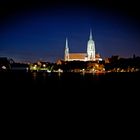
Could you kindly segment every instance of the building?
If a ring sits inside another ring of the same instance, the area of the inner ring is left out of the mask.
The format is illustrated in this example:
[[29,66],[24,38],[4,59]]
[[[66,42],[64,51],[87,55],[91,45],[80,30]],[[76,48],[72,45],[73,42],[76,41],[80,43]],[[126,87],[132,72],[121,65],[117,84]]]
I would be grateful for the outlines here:
[[0,57],[0,71],[10,70],[11,68],[10,59],[9,59],[6,57]]
[[100,61],[102,60],[100,56],[100,55],[95,53],[95,43],[92,38],[92,32],[90,29],[90,34],[89,39],[87,43],[87,52],[85,53],[71,53],[69,52],[68,39],[66,38],[65,50],[64,59],[66,61],[96,61],[96,60]]

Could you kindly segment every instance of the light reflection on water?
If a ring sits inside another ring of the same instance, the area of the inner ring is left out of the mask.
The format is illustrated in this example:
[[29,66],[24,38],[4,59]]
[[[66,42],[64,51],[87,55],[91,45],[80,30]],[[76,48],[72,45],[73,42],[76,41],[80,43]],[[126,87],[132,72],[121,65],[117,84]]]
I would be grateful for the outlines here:
[[64,87],[77,89],[79,88],[90,87],[90,88],[92,87],[97,89],[98,86],[102,86],[106,85],[110,87],[112,87],[111,85],[115,86],[116,87],[122,86],[127,83],[127,85],[131,84],[132,83],[137,83],[137,81],[140,82],[140,78],[138,78],[140,75],[139,73],[60,73],[56,72],[52,73],[42,72],[32,72],[30,73],[31,79],[30,84],[34,83],[38,85],[43,85],[49,88],[50,87],[52,86],[57,87]]
[[[125,88],[124,87],[125,83],[127,85],[126,88],[130,87],[131,88],[133,83],[133,85],[137,85],[137,83],[140,83],[140,73],[107,73],[103,74],[99,73],[61,73],[53,72],[55,73],[39,72],[27,72],[15,71],[17,72],[12,71],[14,72],[4,73],[0,73],[0,80],[3,85],[7,85],[8,86],[12,84],[12,83],[18,87],[17,85],[19,85],[22,87],[24,86],[25,88],[28,87],[31,89],[36,89],[36,88],[40,89],[39,87],[44,88],[42,87],[48,88],[54,90],[58,88],[60,89],[67,88],[67,89],[72,91],[73,93],[72,89],[79,91],[79,89],[84,88],[88,89],[92,88],[97,89],[102,89],[102,88],[105,84],[106,86],[104,89],[107,87],[111,90],[110,87],[114,86],[115,91],[119,87]],[[137,86],[134,86],[133,90],[137,89]]]
[[34,81],[38,80],[40,77],[40,79],[44,79],[45,80],[47,76],[46,77],[46,72],[42,72],[42,73],[34,71],[35,72],[31,72],[31,76],[33,80]]
[[14,72],[2,74],[1,79],[3,78],[6,82],[6,78],[9,82],[10,80],[17,81],[34,81],[38,82],[43,81],[41,82],[58,81],[69,81],[67,80],[75,81],[75,80],[79,81],[83,80],[84,81],[126,81],[124,82],[135,80],[135,81],[140,79],[140,74],[138,73],[71,73],[65,72],[67,73],[55,72],[50,73],[46,72],[38,72],[32,71],[34,72]]
[[32,72],[32,76],[33,80],[36,80],[37,74],[37,72]]
[[91,79],[90,80],[94,79],[95,80],[99,80],[101,76],[105,75],[106,74],[98,73],[66,73],[56,72],[52,73],[44,72],[31,72],[31,76],[33,81],[42,80],[46,81],[53,80],[87,80]]

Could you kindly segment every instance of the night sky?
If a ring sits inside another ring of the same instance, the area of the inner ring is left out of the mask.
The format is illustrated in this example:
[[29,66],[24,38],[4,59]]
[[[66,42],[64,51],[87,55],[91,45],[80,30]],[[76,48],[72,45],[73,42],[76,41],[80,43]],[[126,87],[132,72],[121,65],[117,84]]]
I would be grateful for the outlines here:
[[89,32],[92,28],[93,38],[95,42],[96,52],[100,54],[102,58],[110,57],[113,55],[118,55],[121,57],[132,57],[134,53],[136,56],[140,56],[140,23],[139,6],[138,2],[134,0],[130,2],[115,0],[99,0],[91,2],[87,0],[83,1],[75,1],[49,0],[52,2],[46,2],[41,0],[37,1],[25,0],[16,1],[14,0],[10,1],[6,0],[0,1],[0,56],[3,56],[11,58],[16,61],[27,62],[34,62],[38,60],[55,62],[58,59],[63,59],[64,57],[65,39],[68,38],[70,52],[86,52],[87,46],[87,42],[89,38]]

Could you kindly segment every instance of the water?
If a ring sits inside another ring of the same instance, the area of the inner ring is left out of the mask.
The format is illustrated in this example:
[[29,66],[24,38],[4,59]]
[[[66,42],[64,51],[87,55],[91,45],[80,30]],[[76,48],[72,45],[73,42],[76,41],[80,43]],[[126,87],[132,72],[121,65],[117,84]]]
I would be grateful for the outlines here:
[[126,92],[126,90],[129,90],[133,92],[137,92],[138,88],[138,84],[140,83],[140,73],[115,73],[97,74],[93,74],[73,73],[57,73],[37,72],[16,71],[12,71],[10,72],[1,72],[0,75],[0,81],[1,85],[5,90],[9,90],[10,89],[7,87],[11,87],[11,92],[20,92],[18,88],[25,92],[29,91],[31,93],[35,92],[38,90],[42,93],[53,92],[55,91],[60,94],[61,93],[65,92],[67,95],[70,91],[72,93],[71,94],[83,92],[81,91],[85,90],[85,93],[89,94],[94,94],[112,91],[113,92]]
[[[27,127],[30,122],[32,126],[35,126],[37,121],[41,122],[43,125],[45,121],[54,120],[52,121],[56,123],[60,122],[69,117],[67,121],[74,126],[73,122],[75,119],[79,126],[83,125],[83,120],[89,121],[88,124],[90,124],[90,121],[94,121],[98,120],[98,125],[99,122],[105,126],[108,126],[109,122],[119,126],[120,127],[122,123],[126,126],[130,125],[130,121],[133,114],[133,121],[136,121],[139,111],[139,93],[140,73],[116,73],[98,74],[100,75],[92,74],[68,73],[55,73],[33,72],[15,71],[10,72],[0,72],[0,90],[2,114],[7,123],[14,127],[16,121],[18,125],[20,122]],[[61,122],[60,124],[57,126],[61,126]]]
[[83,104],[84,103],[89,104],[89,107],[93,105],[97,106],[105,104],[113,104],[118,105],[122,103],[138,103],[139,93],[140,73],[115,73],[97,74],[93,74],[71,73],[55,73],[37,72],[15,71],[9,72],[0,72],[0,86],[1,88],[0,95],[4,97],[5,101],[10,103],[12,100],[12,104],[15,102],[19,102],[16,104],[21,104],[25,105],[31,103],[35,105],[36,103],[45,104],[51,102],[51,105],[56,103],[61,104],[61,103],[66,104],[72,105],[75,103]]

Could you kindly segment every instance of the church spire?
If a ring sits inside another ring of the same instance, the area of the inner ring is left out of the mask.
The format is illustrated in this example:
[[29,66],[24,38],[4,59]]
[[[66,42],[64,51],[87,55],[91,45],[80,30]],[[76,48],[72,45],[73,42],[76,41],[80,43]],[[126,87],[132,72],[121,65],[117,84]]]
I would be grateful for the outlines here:
[[68,43],[68,39],[66,38],[65,51],[65,58],[64,56],[65,61],[68,61],[69,59],[69,52]]
[[65,48],[68,48],[68,39],[66,37],[66,41]]
[[89,39],[92,40],[92,30],[90,28],[90,35]]
[[90,28],[90,34],[89,39],[87,45],[87,59],[88,61],[92,61],[95,60],[95,44],[92,38],[92,31]]

